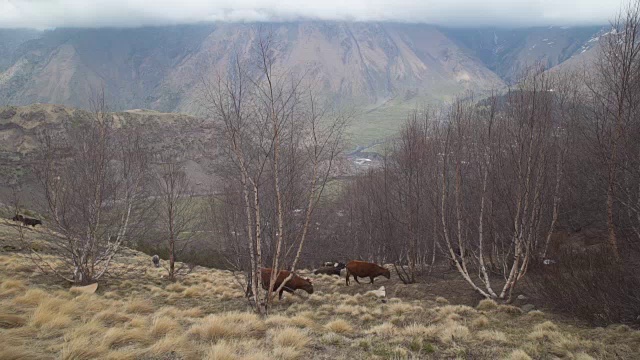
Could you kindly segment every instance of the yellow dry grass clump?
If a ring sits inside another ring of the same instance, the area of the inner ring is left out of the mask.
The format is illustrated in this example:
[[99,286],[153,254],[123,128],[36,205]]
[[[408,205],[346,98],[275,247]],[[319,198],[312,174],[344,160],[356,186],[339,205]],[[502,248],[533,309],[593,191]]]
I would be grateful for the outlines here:
[[353,332],[353,328],[351,324],[348,322],[342,319],[338,319],[331,321],[324,326],[329,330],[329,331],[340,334],[347,334]]

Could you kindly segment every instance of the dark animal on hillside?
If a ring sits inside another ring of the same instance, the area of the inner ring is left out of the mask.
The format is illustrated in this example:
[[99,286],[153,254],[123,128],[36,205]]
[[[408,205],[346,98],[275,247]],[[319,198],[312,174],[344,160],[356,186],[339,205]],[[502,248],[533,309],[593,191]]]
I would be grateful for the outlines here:
[[341,262],[326,262],[322,265],[325,267],[336,267],[341,269],[346,267],[346,264],[345,264]]
[[341,269],[337,268],[333,266],[324,266],[322,267],[317,269],[313,271],[313,274],[317,275],[322,274],[329,275],[333,275],[340,276]]
[[22,222],[23,220],[24,225],[29,226],[35,227],[37,225],[41,225],[42,223],[42,221],[38,219],[31,218],[24,216]]
[[[279,293],[279,299],[282,299],[283,291],[286,291],[293,294],[296,289],[301,289],[310,294],[314,293],[313,285],[310,279],[303,278],[293,273],[293,276],[286,284]],[[262,287],[264,290],[268,290],[272,271],[270,268],[263,268],[261,271],[261,277]],[[276,279],[273,289],[273,291],[276,291],[287,277],[292,273],[286,270],[280,270]]]
[[345,268],[346,266],[344,263],[340,262],[325,262],[323,267],[317,269],[312,272],[316,275],[320,274],[333,275],[340,276],[341,272],[341,270]]
[[152,261],[156,268],[160,267],[160,263],[159,265],[160,259],[158,255],[154,255],[152,258]]
[[28,217],[18,214],[17,214],[11,219],[14,221],[18,221],[22,222],[25,226],[30,226],[34,227],[37,225],[41,225],[42,221],[38,219]]
[[350,277],[352,274],[355,280],[359,285],[358,277],[370,277],[370,283],[373,284],[375,278],[379,276],[383,276],[390,280],[390,271],[383,267],[376,264],[362,261],[354,261],[349,262],[346,266],[346,285],[349,286]]

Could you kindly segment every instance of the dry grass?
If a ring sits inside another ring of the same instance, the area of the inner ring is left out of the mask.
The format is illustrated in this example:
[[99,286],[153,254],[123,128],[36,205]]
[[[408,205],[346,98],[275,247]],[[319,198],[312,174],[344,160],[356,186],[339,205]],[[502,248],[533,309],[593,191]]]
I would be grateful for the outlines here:
[[150,333],[154,337],[161,337],[166,335],[170,333],[176,333],[181,332],[182,328],[178,322],[174,319],[169,318],[167,317],[159,316],[154,318],[152,324]]
[[112,310],[107,310],[99,312],[92,318],[103,323],[108,326],[114,326],[118,324],[122,324],[131,321],[131,317],[128,315],[122,314]]
[[342,319],[337,319],[330,322],[325,325],[325,328],[330,331],[339,334],[347,334],[353,332],[353,328],[351,324],[346,321]]
[[50,357],[46,357],[34,350],[27,347],[23,347],[17,346],[10,344],[4,344],[0,348],[0,359],[5,360],[31,360],[46,359],[50,359]]
[[201,287],[197,286],[192,286],[186,289],[185,289],[183,293],[185,297],[190,298],[194,298],[203,296],[203,290]]
[[529,360],[533,359],[524,351],[519,349],[512,351],[506,359],[507,360]]
[[67,336],[65,337],[61,353],[61,358],[64,360],[74,360],[95,359],[104,357],[109,350],[99,343],[93,337],[78,333],[75,333],[71,336]]
[[297,328],[287,327],[282,329],[277,330],[273,336],[273,342],[277,345],[281,347],[291,347],[300,350],[306,347],[309,343],[310,339],[306,332]]
[[374,334],[381,337],[386,338],[390,338],[396,335],[398,331],[398,330],[394,324],[389,322],[384,323],[373,327],[366,332],[369,334]]
[[133,299],[128,302],[125,309],[128,313],[135,314],[147,314],[154,313],[155,309],[149,300],[141,299]]
[[235,360],[239,358],[235,352],[235,348],[230,344],[225,341],[221,341],[211,346],[206,356],[206,359],[211,360]]
[[147,344],[151,342],[150,336],[149,332],[144,329],[136,328],[132,328],[128,329],[124,328],[109,328],[103,338],[102,344],[107,348],[116,348],[134,344]]
[[17,315],[0,313],[0,328],[6,328],[4,329],[20,327],[24,326],[27,322],[25,318]]
[[449,323],[443,325],[442,329],[440,330],[439,339],[444,344],[455,342],[456,343],[460,342],[464,342],[468,340],[470,336],[470,331],[466,326],[453,323]]
[[211,315],[203,319],[190,329],[190,333],[200,340],[211,341],[220,339],[224,339],[248,337],[255,337],[261,335],[266,329],[265,323],[259,319],[257,315],[250,313],[230,313],[221,315]]
[[435,300],[438,305],[448,305],[449,303],[449,302],[446,298],[440,297],[436,297],[436,299]]
[[275,359],[286,360],[296,360],[301,358],[302,354],[302,352],[292,347],[276,347],[273,351],[273,358]]
[[[240,289],[233,286],[234,280],[228,272],[199,267],[178,283],[169,283],[162,276],[164,271],[150,267],[148,256],[131,254],[117,261],[118,269],[144,269],[137,275],[111,279],[100,286],[97,293],[73,296],[66,285],[34,270],[32,266],[16,255],[0,253],[0,359],[233,359],[244,360],[324,358],[381,359],[467,358],[472,359],[542,359],[561,358],[583,360],[616,358],[635,359],[640,351],[640,332],[625,326],[592,329],[569,324],[536,310],[523,314],[516,308],[484,299],[475,307],[451,304],[445,298],[437,298],[435,302],[407,296],[410,288],[396,283],[385,284],[389,294],[396,295],[385,303],[365,294],[372,286],[344,287],[344,279],[321,276],[314,277],[315,294],[305,298],[288,296],[285,301],[275,303],[268,317],[262,318],[249,311]],[[15,272],[17,266],[25,271]]]
[[507,343],[508,341],[506,334],[500,331],[492,330],[488,330],[486,331],[480,331],[474,336],[479,340],[486,343],[496,343],[500,344],[503,343]]
[[498,305],[494,300],[490,299],[484,299],[479,302],[479,303],[476,308],[479,310],[484,311],[488,311],[495,310],[498,306]]
[[168,335],[155,342],[152,346],[148,348],[147,352],[151,357],[162,358],[168,358],[170,355],[177,354],[183,358],[187,359],[198,358],[198,347],[189,342],[188,336],[184,335],[177,336],[175,335]]
[[471,322],[471,326],[476,329],[483,328],[488,326],[490,322],[488,318],[485,316],[483,315],[476,318]]

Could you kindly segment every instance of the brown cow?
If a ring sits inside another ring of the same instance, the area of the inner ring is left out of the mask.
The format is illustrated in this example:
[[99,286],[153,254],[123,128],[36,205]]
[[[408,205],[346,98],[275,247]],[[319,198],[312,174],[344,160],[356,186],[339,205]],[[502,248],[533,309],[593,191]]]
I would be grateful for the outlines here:
[[[286,284],[279,293],[279,299],[282,299],[283,291],[286,291],[293,294],[295,290],[300,289],[305,291],[310,294],[313,294],[313,285],[310,279],[303,278],[293,273],[293,276]],[[262,286],[264,290],[268,290],[269,285],[272,272],[272,268],[263,268],[261,271],[261,278]],[[280,270],[276,279],[274,286],[273,291],[277,290],[285,279],[292,273],[286,270]]]
[[352,274],[355,280],[359,285],[358,277],[370,277],[370,283],[373,284],[374,282],[374,278],[379,276],[383,276],[390,280],[390,271],[383,267],[376,264],[362,261],[353,260],[349,262],[346,266],[347,271],[346,274],[346,285],[349,286],[350,277]]

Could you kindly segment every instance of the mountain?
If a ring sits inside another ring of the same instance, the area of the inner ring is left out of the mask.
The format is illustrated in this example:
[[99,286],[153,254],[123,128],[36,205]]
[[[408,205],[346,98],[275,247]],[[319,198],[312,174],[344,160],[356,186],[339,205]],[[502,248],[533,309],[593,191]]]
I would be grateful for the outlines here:
[[474,53],[485,65],[507,83],[513,83],[517,81],[520,74],[529,66],[539,63],[550,69],[593,47],[597,42],[597,36],[602,32],[603,26],[573,27],[552,27],[521,29],[445,29],[444,32],[451,38]]
[[0,29],[0,75],[3,72],[15,62],[14,56],[18,48],[27,41],[35,39],[41,36],[41,32],[36,30],[26,29]]
[[[319,92],[331,98],[359,104],[380,104],[393,99],[398,101],[450,99],[464,90],[481,91],[501,87],[515,80],[518,72],[528,64],[543,60],[550,68],[570,58],[598,31],[599,27],[507,29],[450,29],[421,24],[325,22],[311,21],[264,25],[272,34],[276,44],[275,53],[280,68],[305,75]],[[86,107],[89,92],[104,84],[113,106],[119,109],[146,108],[167,112],[197,112],[197,86],[202,78],[226,72],[231,57],[236,53],[248,60],[256,40],[257,25],[234,23],[207,24],[120,29],[58,29],[44,32],[9,30],[0,31],[0,103],[23,105],[38,102]]]
[[0,105],[26,105],[34,103],[55,103],[87,109],[91,93],[104,86],[112,110],[143,108],[164,112],[178,112],[202,116],[199,87],[203,79],[226,73],[235,54],[248,63],[254,61],[253,52],[260,29],[272,36],[277,68],[301,76],[318,94],[338,105],[345,104],[355,109],[357,114],[350,129],[354,144],[370,145],[396,131],[410,110],[429,104],[452,100],[469,89],[479,94],[504,87],[515,82],[523,69],[537,62],[553,68],[593,53],[601,27],[556,27],[509,29],[454,29],[422,24],[314,21],[261,24],[223,23],[135,28],[61,29],[46,31],[22,30],[0,30]]

